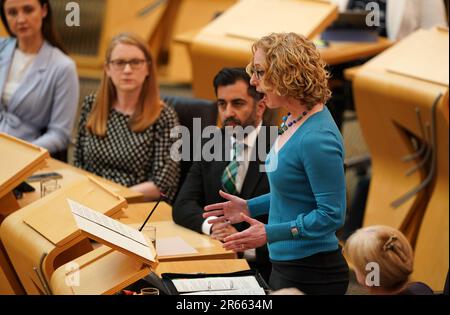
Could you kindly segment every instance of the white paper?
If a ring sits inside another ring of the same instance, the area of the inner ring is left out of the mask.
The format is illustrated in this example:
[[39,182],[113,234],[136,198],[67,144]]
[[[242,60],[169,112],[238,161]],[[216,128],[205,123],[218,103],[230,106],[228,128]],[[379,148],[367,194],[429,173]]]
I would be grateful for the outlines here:
[[266,295],[264,289],[260,287],[261,288],[247,289],[232,290],[220,291],[202,291],[198,292],[186,293],[180,294],[183,295]]
[[177,279],[171,280],[179,293],[207,292],[212,295],[214,292],[233,291],[229,294],[236,294],[240,290],[256,290],[260,292],[260,288],[264,294],[264,290],[262,289],[254,276],[245,276],[241,277],[211,277],[207,278],[187,279]]
[[143,234],[139,231],[110,218],[99,212],[93,210],[73,200],[67,199],[73,215],[78,226],[82,230],[97,237],[146,259],[150,261],[155,261],[155,258],[149,245]]
[[198,253],[198,251],[187,243],[186,241],[179,237],[171,237],[169,238],[157,239],[156,242],[157,253],[159,257],[168,256],[182,255],[193,254]]

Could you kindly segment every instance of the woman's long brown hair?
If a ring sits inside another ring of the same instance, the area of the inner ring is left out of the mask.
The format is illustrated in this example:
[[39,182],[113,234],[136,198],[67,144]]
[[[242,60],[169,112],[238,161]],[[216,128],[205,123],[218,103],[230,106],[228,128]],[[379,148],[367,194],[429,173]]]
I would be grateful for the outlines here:
[[[130,129],[135,132],[142,132],[154,123],[160,115],[162,104],[160,100],[159,89],[157,84],[155,67],[150,53],[144,41],[136,35],[131,33],[121,33],[112,39],[106,53],[105,68],[109,62],[113,49],[119,44],[133,45],[140,49],[144,54],[147,61],[148,75],[145,80],[142,87],[137,106],[130,120]],[[108,118],[111,107],[117,99],[117,94],[116,89],[110,77],[108,77],[105,69],[93,108],[89,116],[86,127],[91,133],[102,137],[106,135],[107,123]]]

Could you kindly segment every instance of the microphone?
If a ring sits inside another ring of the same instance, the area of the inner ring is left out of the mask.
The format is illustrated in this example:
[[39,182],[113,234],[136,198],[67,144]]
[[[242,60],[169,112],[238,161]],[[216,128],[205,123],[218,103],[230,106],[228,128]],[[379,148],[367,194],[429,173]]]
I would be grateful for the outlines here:
[[164,193],[160,193],[160,197],[159,199],[148,216],[141,227],[140,226],[139,231],[143,231],[142,230],[154,212],[161,201],[167,197]]

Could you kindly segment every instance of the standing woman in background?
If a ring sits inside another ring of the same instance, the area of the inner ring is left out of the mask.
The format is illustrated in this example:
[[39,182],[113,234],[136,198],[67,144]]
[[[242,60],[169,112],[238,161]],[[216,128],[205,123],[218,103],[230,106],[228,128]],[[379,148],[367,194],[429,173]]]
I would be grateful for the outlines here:
[[176,192],[180,174],[179,164],[170,158],[170,148],[176,139],[170,137],[170,130],[179,124],[175,110],[161,101],[156,76],[155,66],[145,42],[134,34],[122,33],[113,38],[107,50],[103,77],[97,95],[90,95],[85,98],[81,111],[74,161],[76,166],[131,188],[144,194],[147,200],[157,200],[163,192],[171,202]]
[[0,131],[27,141],[47,149],[53,154],[66,150],[69,143],[79,100],[79,83],[75,64],[67,55],[57,39],[52,19],[52,11],[48,0],[0,0],[0,13],[2,22],[10,37],[6,38],[0,38]]
[[[272,271],[269,283],[273,290],[294,287],[307,294],[346,294],[349,278],[348,266],[339,247],[336,231],[344,224],[346,205],[346,193],[344,169],[344,151],[342,137],[329,111],[325,105],[331,94],[328,88],[328,74],[325,69],[325,64],[313,43],[294,33],[273,33],[258,40],[252,47],[253,59],[247,69],[251,77],[250,83],[256,87],[257,91],[264,94],[264,100],[270,109],[283,108],[289,112],[279,130],[280,134],[267,157],[266,163],[271,193],[247,200],[220,191],[221,196],[230,201],[205,207],[204,217],[217,216],[208,222],[226,225],[245,221],[251,224],[249,228],[224,239],[226,249],[240,251],[261,246],[267,242],[272,263]],[[251,218],[268,212],[269,218],[267,225]]]

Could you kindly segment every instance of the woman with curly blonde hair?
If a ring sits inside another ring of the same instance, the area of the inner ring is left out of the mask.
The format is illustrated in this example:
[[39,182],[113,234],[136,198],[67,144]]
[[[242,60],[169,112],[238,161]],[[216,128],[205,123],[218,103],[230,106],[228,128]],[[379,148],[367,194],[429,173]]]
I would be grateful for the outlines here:
[[[224,248],[241,252],[267,243],[273,267],[269,284],[274,290],[293,287],[307,294],[345,294],[348,286],[348,266],[339,247],[336,230],[342,226],[345,218],[346,196],[344,169],[344,151],[342,137],[329,111],[325,105],[331,94],[328,88],[328,74],[319,53],[313,43],[294,33],[273,33],[258,40],[252,47],[253,59],[247,68],[251,78],[250,82],[263,96],[268,108],[282,108],[289,111],[279,129],[279,135],[267,158],[266,163],[271,193],[250,200],[246,200],[221,192],[219,193],[228,201],[205,207],[204,217],[216,216],[209,223],[232,224],[245,221],[251,225],[248,229],[225,238]],[[269,213],[269,221],[267,225],[251,218],[265,213]]]

